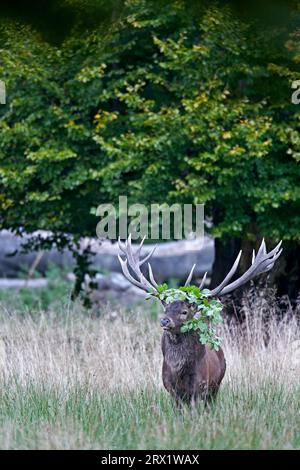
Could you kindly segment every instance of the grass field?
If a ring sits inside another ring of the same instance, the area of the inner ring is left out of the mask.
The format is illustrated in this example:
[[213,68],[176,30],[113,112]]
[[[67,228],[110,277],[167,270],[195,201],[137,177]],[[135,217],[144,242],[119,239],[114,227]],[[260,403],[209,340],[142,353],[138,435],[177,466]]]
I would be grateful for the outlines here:
[[[227,372],[214,409],[208,410],[201,405],[194,409],[185,409],[182,414],[173,410],[170,398],[162,387],[161,376],[160,329],[158,323],[144,312],[120,313],[116,319],[107,311],[98,318],[92,318],[77,304],[66,303],[44,312],[32,314],[17,311],[4,302],[0,303],[0,449],[7,449],[268,449],[300,449],[300,329],[293,314],[280,323],[275,320],[273,305],[262,295],[244,303],[246,320],[242,328],[233,325],[223,327],[221,333],[227,361]],[[262,318],[267,310],[271,313],[268,327],[269,343],[265,347]]]

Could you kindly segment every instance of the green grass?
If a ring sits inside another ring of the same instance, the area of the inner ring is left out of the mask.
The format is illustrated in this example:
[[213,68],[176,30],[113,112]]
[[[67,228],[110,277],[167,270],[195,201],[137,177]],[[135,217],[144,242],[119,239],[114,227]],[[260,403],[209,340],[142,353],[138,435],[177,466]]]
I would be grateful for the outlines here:
[[[173,409],[171,398],[162,386],[161,375],[160,327],[158,322],[143,310],[129,313],[120,310],[117,318],[111,317],[109,309],[103,310],[99,317],[90,316],[79,304],[72,304],[66,299],[45,311],[24,314],[23,310],[17,311],[7,303],[0,302],[0,449],[251,449],[300,449],[300,329],[296,318],[291,315],[279,323],[264,295],[245,303],[246,322],[241,329],[238,325],[223,326],[220,332],[227,362],[227,370],[216,403],[209,410],[201,403],[192,409],[186,408],[181,412]],[[265,330],[262,320],[266,307],[270,315],[268,348],[264,344]]]
[[0,400],[1,448],[23,449],[28,448],[138,449],[257,449],[300,448],[300,386],[288,391],[275,384],[267,384],[259,390],[252,390],[246,387],[234,391],[229,385],[224,386],[213,409],[207,410],[201,404],[194,410],[185,409],[182,413],[174,411],[169,398],[164,391],[139,391],[131,393],[117,392],[107,396],[82,388],[67,391],[46,389],[35,385],[24,387],[14,384],[2,391]]
[[[25,314],[29,311],[31,312],[43,310],[47,310],[52,306],[56,305],[58,299],[70,297],[72,289],[72,285],[66,279],[67,272],[54,265],[50,265],[46,271],[45,276],[48,280],[49,283],[47,287],[35,289],[22,288],[18,289],[0,289],[0,302],[8,303],[15,309]],[[19,277],[26,279],[26,274],[25,272]],[[37,274],[33,277],[36,278],[42,277]]]

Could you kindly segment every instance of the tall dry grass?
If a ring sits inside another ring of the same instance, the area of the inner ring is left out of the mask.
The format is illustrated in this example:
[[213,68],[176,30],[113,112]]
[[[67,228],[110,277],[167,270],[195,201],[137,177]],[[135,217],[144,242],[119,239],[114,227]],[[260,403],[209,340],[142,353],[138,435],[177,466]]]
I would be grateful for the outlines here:
[[244,298],[242,307],[245,320],[242,326],[233,319],[224,323],[220,330],[227,363],[227,370],[215,408],[208,414],[200,405],[197,410],[186,411],[185,419],[174,414],[170,400],[161,384],[160,326],[144,311],[113,314],[108,309],[98,318],[92,318],[77,304],[66,303],[56,310],[32,315],[23,315],[3,303],[0,307],[0,420],[2,424],[0,435],[0,448],[175,448],[223,448],[296,448],[300,444],[298,411],[300,400],[300,329],[295,311],[289,306],[285,306],[285,315],[280,319],[278,303],[273,292],[269,290],[261,293],[250,292]]

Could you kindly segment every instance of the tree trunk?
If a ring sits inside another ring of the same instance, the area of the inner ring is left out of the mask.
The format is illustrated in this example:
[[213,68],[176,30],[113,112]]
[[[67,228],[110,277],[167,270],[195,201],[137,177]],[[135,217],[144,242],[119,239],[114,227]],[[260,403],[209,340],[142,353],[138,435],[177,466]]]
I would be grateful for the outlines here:
[[241,248],[241,240],[236,238],[227,239],[223,239],[217,238],[215,241],[215,257],[213,265],[212,275],[210,288],[214,288],[224,279],[231,267],[238,253]]
[[277,287],[279,296],[287,295],[293,304],[300,295],[300,243],[283,243],[283,251],[275,280]]

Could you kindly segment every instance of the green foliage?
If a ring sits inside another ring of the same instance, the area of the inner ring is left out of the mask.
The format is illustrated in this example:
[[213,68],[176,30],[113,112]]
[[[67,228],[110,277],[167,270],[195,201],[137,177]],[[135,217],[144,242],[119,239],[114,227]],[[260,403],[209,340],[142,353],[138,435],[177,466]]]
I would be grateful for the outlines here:
[[192,319],[185,322],[180,330],[184,333],[191,331],[195,331],[198,333],[201,344],[208,345],[210,348],[218,350],[220,345],[221,339],[216,333],[216,326],[220,324],[222,320],[221,314],[222,308],[222,303],[217,299],[209,299],[209,289],[198,290],[200,289],[196,286],[190,286],[174,288],[168,288],[167,284],[158,285],[157,292],[153,294],[166,304],[170,304],[177,300],[185,301],[196,307],[196,312]]
[[285,15],[283,24],[262,24],[260,19],[240,17],[228,7],[200,2],[127,0],[106,29],[96,22],[84,31],[75,21],[71,34],[58,45],[49,44],[32,28],[13,21],[1,22],[0,33],[2,46],[0,76],[7,84],[7,104],[0,107],[0,227],[31,232],[37,229],[51,230],[56,234],[67,233],[77,237],[94,235],[97,222],[94,209],[101,203],[116,203],[120,194],[129,196],[129,203],[205,203],[207,217],[212,220],[211,232],[218,237],[230,236],[253,239],[260,235],[275,239],[281,238],[299,243],[300,206],[299,173],[300,140],[298,130],[300,107],[291,104],[291,83],[300,77],[298,40],[296,35],[298,3]]
[[222,303],[218,300],[208,300],[204,298],[202,303],[199,306],[199,310],[194,316],[192,320],[185,322],[181,329],[183,333],[185,332],[194,331],[198,332],[200,342],[204,345],[208,345],[212,349],[218,350],[220,346],[221,342],[221,338],[216,334],[215,328],[222,320],[221,314],[222,308]]
[[48,286],[46,287],[34,289],[25,288],[0,290],[0,303],[11,306],[9,308],[14,308],[21,312],[31,313],[31,315],[40,314],[41,310],[48,311],[55,308],[59,305],[66,303],[66,299],[70,297],[71,291],[70,283],[66,279],[66,273],[54,265],[47,268],[46,276],[48,280]]

